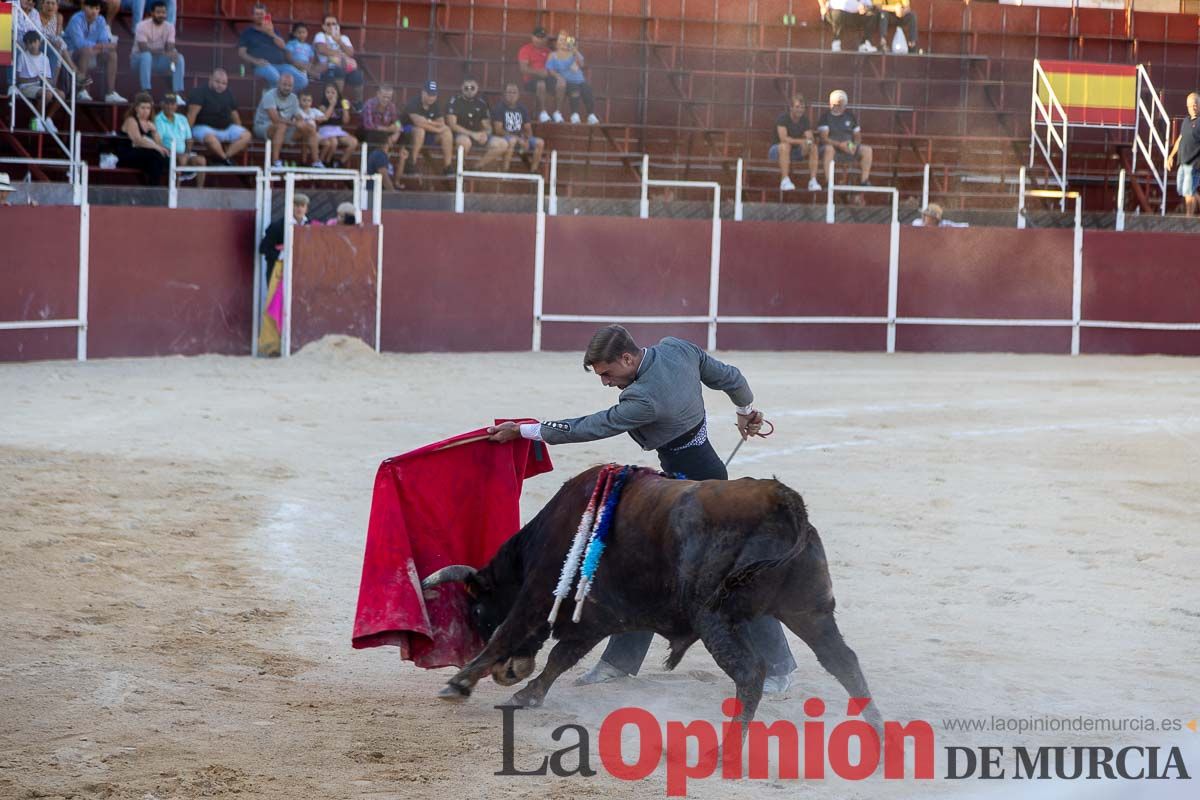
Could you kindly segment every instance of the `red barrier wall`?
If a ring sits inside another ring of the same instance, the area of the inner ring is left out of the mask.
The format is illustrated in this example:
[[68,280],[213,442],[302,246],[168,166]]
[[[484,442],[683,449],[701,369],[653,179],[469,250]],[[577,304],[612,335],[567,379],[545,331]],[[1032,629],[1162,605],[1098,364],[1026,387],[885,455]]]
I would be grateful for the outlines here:
[[[0,322],[75,318],[77,311],[79,256],[79,210],[70,208],[43,208],[16,206],[0,208]],[[76,357],[76,328],[18,331],[0,330],[0,361],[14,361],[67,358]]]
[[[1027,230],[988,228],[912,228],[901,228],[897,309],[898,317],[931,317],[999,319],[1070,319],[1073,271],[1073,230]],[[987,327],[898,324],[895,347],[910,351],[987,351],[1069,353],[1070,328],[1012,327]]]
[[[89,357],[248,352],[251,323],[253,215],[247,212],[91,207]],[[533,216],[409,211],[384,213],[382,347],[390,351],[522,351],[531,345],[535,222]],[[545,313],[680,315],[707,314],[710,234],[708,221],[564,217],[547,220]],[[884,316],[887,308],[887,226],[727,221],[722,227],[721,316]],[[905,229],[901,233],[899,316],[1069,319],[1071,311],[1072,232],[1067,230]],[[1083,314],[1092,320],[1200,322],[1200,267],[1189,257],[1195,237],[1187,234],[1089,232],[1084,239]],[[78,211],[60,208],[0,208],[3,266],[0,272],[0,320],[74,317],[77,286]],[[896,345],[903,350],[963,350],[1067,353],[1069,328],[899,325]],[[827,325],[754,323],[719,326],[720,349],[796,349],[883,350],[887,331],[883,324]],[[1200,332],[1085,329],[1081,333],[1082,352],[1200,354]],[[75,357],[75,331],[0,331],[0,360]],[[548,323],[543,326],[543,347],[579,352],[596,323]],[[631,324],[634,335],[645,342],[673,334],[704,343],[705,324]],[[364,283],[361,301],[371,317],[370,287]]]
[[373,346],[375,338],[376,296],[376,263],[378,255],[378,228],[371,226],[312,226],[294,227],[294,241],[291,344],[293,352],[328,334],[341,334],[356,337]]
[[[745,221],[723,224],[719,316],[887,316],[888,253],[889,232],[887,226]],[[886,346],[886,327],[881,324],[746,324],[718,325],[718,344],[721,349],[822,350],[879,350]]]
[[381,327],[382,349],[392,351],[507,351],[531,349],[535,221],[533,215],[473,214],[404,211],[384,213],[384,262],[382,274],[383,312]]
[[207,210],[173,210],[164,208],[91,206],[88,357],[218,354],[250,354],[253,279],[254,213],[247,211]]
[[[1085,233],[1083,256],[1082,314],[1086,320],[1131,321],[1173,323],[1200,321],[1200,266],[1195,255],[1198,238],[1194,235],[1175,233],[1123,233],[1099,231]],[[1081,352],[1125,354],[1159,353],[1181,355],[1200,354],[1200,331],[1167,331],[1082,328],[1080,340]]]

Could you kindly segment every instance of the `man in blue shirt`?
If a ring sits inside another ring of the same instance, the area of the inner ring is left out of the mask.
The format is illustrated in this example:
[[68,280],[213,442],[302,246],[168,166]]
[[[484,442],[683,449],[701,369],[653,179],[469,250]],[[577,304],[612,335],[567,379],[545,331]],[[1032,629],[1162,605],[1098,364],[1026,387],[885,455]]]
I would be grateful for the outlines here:
[[[116,92],[117,52],[115,39],[111,34],[107,23],[100,14],[102,0],[83,0],[82,9],[73,16],[63,32],[63,37],[81,74],[86,75],[97,62],[104,62],[107,92],[103,99],[108,103],[122,104],[128,101]],[[83,102],[91,102],[93,98],[86,88],[78,92],[77,99]]]
[[302,91],[308,84],[308,76],[305,71],[293,65],[284,40],[276,34],[265,4],[259,3],[253,7],[252,15],[255,22],[239,36],[238,47],[239,57],[245,62],[254,66],[256,75],[264,80],[273,89],[276,85],[282,73],[292,74],[294,81],[294,92]]

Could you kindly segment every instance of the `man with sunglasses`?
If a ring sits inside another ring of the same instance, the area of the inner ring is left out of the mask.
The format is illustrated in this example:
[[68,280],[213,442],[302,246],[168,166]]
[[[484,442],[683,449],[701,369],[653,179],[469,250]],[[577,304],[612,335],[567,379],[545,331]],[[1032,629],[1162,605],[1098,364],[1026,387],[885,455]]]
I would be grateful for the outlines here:
[[507,152],[509,145],[505,138],[492,134],[493,127],[488,106],[479,96],[479,88],[477,79],[468,76],[462,83],[461,93],[450,100],[446,110],[446,122],[453,133],[455,148],[463,147],[464,157],[470,153],[473,147],[482,147],[484,151],[478,165],[480,169],[498,160]]

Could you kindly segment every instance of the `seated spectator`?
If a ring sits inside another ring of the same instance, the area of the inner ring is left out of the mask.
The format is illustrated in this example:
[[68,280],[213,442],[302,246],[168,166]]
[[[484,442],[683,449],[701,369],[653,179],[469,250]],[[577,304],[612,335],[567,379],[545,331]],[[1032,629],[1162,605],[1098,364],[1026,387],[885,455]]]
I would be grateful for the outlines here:
[[767,158],[778,161],[781,177],[780,190],[790,191],[796,188],[790,177],[790,164],[792,160],[807,158],[810,175],[808,191],[819,191],[821,186],[817,178],[818,160],[818,147],[809,123],[806,101],[802,95],[793,95],[787,112],[782,113],[776,120],[776,131],[777,143],[771,145]]
[[912,225],[915,227],[948,227],[963,228],[970,227],[968,223],[959,223],[943,219],[943,210],[940,205],[933,203],[929,203],[926,208],[921,211],[921,216],[913,220]]
[[286,49],[293,65],[305,72],[310,81],[319,77],[321,71],[316,61],[316,55],[313,45],[308,42],[309,34],[307,25],[302,22],[298,22],[293,25],[290,37],[286,44]]
[[858,48],[859,52],[873,53],[878,51],[870,41],[879,27],[878,14],[872,4],[872,0],[818,0],[822,18],[830,25],[833,37],[831,47],[832,51],[842,51],[842,33],[847,27],[856,28],[860,31],[861,43]]
[[143,92],[137,94],[127,110],[120,129],[121,138],[118,144],[118,167],[140,170],[144,183],[151,186],[159,186],[168,168],[169,152],[163,143],[153,119],[153,100],[150,94]]
[[[312,94],[306,91],[298,94],[299,108],[297,119],[302,120],[312,126],[315,131],[323,121],[323,116],[320,108],[314,106]],[[324,161],[320,157],[319,153],[320,147],[319,131],[317,137],[310,141],[306,138],[301,142],[301,162],[311,161],[316,165],[323,165]],[[310,146],[312,149],[311,156],[309,152]]]
[[353,203],[345,201],[338,205],[336,212],[336,223],[342,225],[359,225],[358,214]]
[[346,84],[350,87],[349,94],[356,112],[361,112],[363,97],[364,77],[354,57],[354,47],[349,37],[341,33],[337,16],[328,14],[323,18],[322,29],[313,40],[317,55],[318,64],[323,80],[336,82],[340,92],[346,93]]
[[366,142],[371,145],[390,147],[398,142],[403,132],[397,107],[393,101],[395,91],[391,85],[384,83],[377,88],[376,96],[365,103],[362,113],[362,131]]
[[232,93],[228,89],[228,76],[224,69],[218,68],[211,73],[207,86],[195,88],[190,93],[187,115],[194,137],[205,144],[216,160],[227,166],[234,166],[232,159],[251,144],[251,134],[241,123],[236,101]]
[[[143,19],[147,0],[112,0],[108,0],[106,13],[108,25],[111,27],[120,10],[126,10],[131,12],[132,25],[134,26]],[[177,8],[176,0],[166,0],[167,8],[167,21],[174,25],[176,21]]]
[[[384,145],[370,149],[367,158],[367,175],[379,175],[384,189],[392,192],[396,188],[394,182],[395,169],[391,161],[391,146]],[[403,171],[409,153],[406,148],[400,147],[400,162]]]
[[531,118],[527,109],[519,103],[520,89],[516,83],[509,83],[505,86],[503,101],[496,106],[492,115],[494,131],[498,135],[503,137],[508,145],[503,164],[503,170],[508,172],[514,154],[530,155],[531,159],[529,165],[530,173],[538,171],[544,148],[544,140],[533,136]]
[[49,41],[51,47],[45,48],[43,54],[47,56],[52,72],[52,83],[56,86],[62,65],[59,55],[61,53],[67,67],[73,72],[79,72],[69,53],[69,48],[61,34],[65,28],[59,9],[58,0],[40,0],[37,4],[37,12],[31,19]]
[[545,123],[551,121],[562,123],[564,119],[557,106],[552,118],[547,109],[547,94],[556,92],[558,78],[546,69],[546,62],[551,53],[547,43],[546,31],[543,27],[538,26],[533,29],[530,42],[522,46],[518,53],[518,64],[522,77],[525,81],[525,89],[535,95],[539,122]]
[[907,47],[906,53],[920,53],[917,43],[918,29],[918,21],[915,13],[911,7],[911,0],[896,0],[889,2],[885,1],[880,7],[879,20],[881,49],[885,54],[892,51],[892,39],[889,35],[890,26],[894,26],[903,32]]
[[[42,51],[43,39],[36,30],[26,30],[22,37],[22,45],[25,52],[18,60],[16,72],[17,90],[37,108],[44,94],[46,101],[43,122],[46,130],[51,133],[57,133],[57,128],[52,119],[53,114],[59,109],[58,96],[51,82],[52,73],[48,56]],[[30,124],[36,130],[36,125]]]
[[438,103],[438,87],[435,81],[428,81],[419,96],[412,98],[405,107],[402,121],[408,137],[407,142],[410,154],[405,174],[416,174],[420,154],[424,146],[437,144],[441,146],[443,161],[443,174],[448,175],[454,174],[455,169],[452,165],[453,157],[453,133],[443,119],[443,115]]
[[[97,63],[103,63],[105,71],[107,92],[104,96],[104,102],[112,104],[122,104],[128,101],[116,91],[117,56],[116,39],[111,35],[107,22],[100,16],[101,0],[83,0],[82,9],[72,17],[63,36],[81,75],[86,76]],[[93,99],[85,85],[78,93],[77,100],[90,103]]]
[[[154,121],[166,150],[175,152],[177,167],[204,166],[208,163],[204,157],[193,152],[193,131],[186,117],[177,113],[178,99],[174,93],[166,93],[160,104],[160,111]],[[186,181],[197,177],[197,173],[181,173],[180,180]],[[205,173],[199,173],[197,181],[197,187],[203,187],[205,182]]]
[[[345,164],[353,167],[352,159],[359,145],[358,140],[345,129],[351,124],[351,109],[349,101],[343,98],[336,85],[331,83],[325,86],[323,94],[324,102],[320,108],[321,114],[319,122],[318,133],[321,149],[320,160],[335,167]],[[343,148],[339,156],[339,145]]]
[[477,167],[482,168],[501,158],[507,152],[508,146],[507,142],[503,137],[494,135],[487,103],[478,96],[479,90],[478,81],[472,77],[465,77],[461,87],[461,94],[452,97],[447,106],[445,114],[446,123],[455,135],[454,146],[463,148],[464,160],[475,146],[485,148]]
[[872,160],[872,148],[861,143],[861,129],[855,116],[848,109],[848,94],[842,90],[835,90],[830,95],[830,109],[823,114],[818,122],[818,131],[820,135],[823,149],[823,173],[828,176],[829,164],[835,160],[839,163],[848,163],[859,162],[861,170],[861,185],[868,186]]
[[304,70],[293,65],[285,43],[275,32],[273,23],[265,5],[260,2],[253,7],[252,14],[254,21],[239,37],[238,46],[239,57],[245,62],[254,66],[255,75],[263,80],[271,87],[276,87],[281,74],[290,74],[293,79],[293,90],[298,91],[302,90],[308,85],[308,78]]
[[[298,139],[302,146],[302,156],[309,148],[313,154],[318,153],[318,139],[315,125],[301,117],[299,99],[293,91],[293,76],[286,72],[281,74],[275,88],[267,90],[263,95],[257,107],[253,124],[255,136],[272,142],[273,168],[283,168],[282,149],[285,143],[295,143]],[[318,159],[312,163],[312,167],[325,167]]]
[[175,49],[175,27],[166,20],[166,5],[164,0],[152,0],[150,7],[150,17],[138,23],[135,28],[135,40],[131,56],[131,67],[139,76],[141,91],[149,92],[152,87],[151,79],[152,73],[162,74],[171,73],[172,89],[180,105],[187,105],[181,94],[183,88],[185,66],[183,56]]
[[587,113],[587,124],[598,124],[599,120],[594,113],[594,100],[592,91],[586,80],[583,71],[585,65],[583,54],[577,49],[576,40],[565,31],[561,31],[556,41],[556,48],[546,61],[546,69],[559,79],[555,89],[557,108],[562,109],[565,98],[569,98],[572,111],[570,122],[575,125],[580,123],[579,107],[581,100],[584,109]]

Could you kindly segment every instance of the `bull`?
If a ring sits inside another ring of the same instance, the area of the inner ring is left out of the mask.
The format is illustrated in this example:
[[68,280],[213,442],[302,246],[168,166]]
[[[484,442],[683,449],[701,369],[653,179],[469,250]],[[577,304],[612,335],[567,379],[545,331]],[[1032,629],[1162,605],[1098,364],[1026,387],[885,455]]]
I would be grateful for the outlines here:
[[[768,666],[749,644],[743,625],[762,614],[776,617],[811,648],[822,665],[854,698],[871,697],[854,651],[845,643],[834,618],[835,601],[824,549],[800,495],[777,480],[692,481],[673,479],[645,469],[629,476],[614,517],[609,541],[578,623],[572,623],[573,599],[567,599],[553,626],[547,622],[561,565],[602,468],[596,466],[568,480],[536,517],[505,543],[485,567],[449,566],[427,576],[421,584],[426,590],[446,582],[463,581],[469,597],[470,621],[487,645],[450,680],[438,695],[449,700],[465,700],[477,682],[490,673],[501,685],[513,685],[533,673],[535,656],[551,634],[556,640],[542,672],[514,695],[511,703],[529,708],[541,705],[553,682],[607,636],[624,632],[652,630],[669,640],[668,670],[676,667],[690,646],[700,640],[721,669],[734,681],[744,722],[754,718]],[[873,702],[863,713],[877,727],[882,720]]]

